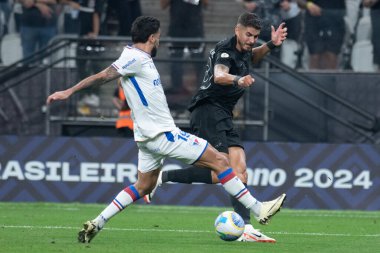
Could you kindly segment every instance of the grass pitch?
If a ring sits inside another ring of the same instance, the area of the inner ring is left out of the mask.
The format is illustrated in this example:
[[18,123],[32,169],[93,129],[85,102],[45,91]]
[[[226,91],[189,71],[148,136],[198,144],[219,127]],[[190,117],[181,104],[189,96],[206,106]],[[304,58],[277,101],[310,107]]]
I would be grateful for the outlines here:
[[20,203],[0,203],[0,253],[25,252],[71,252],[106,253],[119,252],[163,252],[167,253],[208,252],[252,252],[311,253],[315,252],[348,253],[353,252],[370,253],[379,252],[380,246],[380,212],[332,211],[307,211],[283,209],[272,221],[269,225],[263,226],[254,222],[254,226],[278,241],[274,244],[261,243],[225,242],[217,237],[214,231],[213,223],[218,214],[228,208],[189,207],[142,205],[132,205],[111,220],[103,231],[89,244],[78,244],[76,237],[82,223],[86,220],[94,218],[105,206],[92,204]]

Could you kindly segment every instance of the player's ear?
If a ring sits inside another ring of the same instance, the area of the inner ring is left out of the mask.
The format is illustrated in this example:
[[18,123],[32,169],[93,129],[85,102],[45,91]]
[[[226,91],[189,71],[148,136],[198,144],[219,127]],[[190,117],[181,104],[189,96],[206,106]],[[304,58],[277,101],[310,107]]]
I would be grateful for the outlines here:
[[155,34],[151,34],[149,37],[149,41],[153,44],[155,44],[155,43],[159,38],[159,36],[156,32]]
[[148,39],[149,41],[150,42],[154,44],[155,38],[154,39],[154,34],[151,34]]
[[238,34],[241,28],[239,24],[238,23],[235,27],[235,35],[239,35]]

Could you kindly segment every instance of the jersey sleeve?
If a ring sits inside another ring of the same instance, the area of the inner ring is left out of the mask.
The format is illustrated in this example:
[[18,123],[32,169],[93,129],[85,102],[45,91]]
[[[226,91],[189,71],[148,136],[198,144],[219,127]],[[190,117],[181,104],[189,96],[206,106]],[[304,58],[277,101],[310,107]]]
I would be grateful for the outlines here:
[[215,61],[215,65],[217,64],[221,64],[227,66],[229,69],[232,66],[231,61],[232,61],[232,57],[231,53],[225,50],[221,50],[217,52],[216,51]]
[[133,53],[133,51],[125,49],[121,55],[112,65],[122,76],[131,75],[138,73],[141,69],[142,64],[141,63],[141,57]]

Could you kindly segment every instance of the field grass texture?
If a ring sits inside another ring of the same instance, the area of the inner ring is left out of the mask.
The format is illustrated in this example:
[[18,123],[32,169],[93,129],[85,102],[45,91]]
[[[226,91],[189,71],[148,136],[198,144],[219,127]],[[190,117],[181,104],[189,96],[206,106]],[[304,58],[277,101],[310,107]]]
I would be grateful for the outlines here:
[[263,243],[225,242],[219,239],[214,230],[214,221],[218,214],[231,208],[140,205],[132,205],[112,219],[90,244],[82,244],[77,242],[77,233],[81,228],[82,223],[97,216],[106,205],[73,203],[69,204],[45,203],[0,203],[0,252],[8,253],[15,252],[86,252],[91,253],[134,252],[178,252],[183,253],[194,252],[248,252],[257,253],[261,252],[318,253],[380,252],[380,212],[343,211],[301,210],[284,209],[266,226],[260,225],[252,219],[253,225],[267,235],[276,239],[277,243],[273,244]]

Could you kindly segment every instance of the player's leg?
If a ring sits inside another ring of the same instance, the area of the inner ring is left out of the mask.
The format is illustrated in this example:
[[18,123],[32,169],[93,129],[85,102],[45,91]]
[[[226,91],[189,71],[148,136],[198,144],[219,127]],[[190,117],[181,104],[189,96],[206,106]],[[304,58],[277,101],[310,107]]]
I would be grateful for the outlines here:
[[87,221],[83,224],[83,229],[78,234],[78,241],[84,243],[89,243],[111,218],[122,211],[128,206],[150,192],[155,186],[163,161],[163,156],[161,155],[145,152],[140,149],[138,154],[139,158],[138,165],[138,178],[136,182],[120,191],[105,209],[93,220]]
[[203,167],[207,167],[214,171],[218,176],[218,178],[223,187],[229,194],[233,196],[241,203],[247,208],[252,211],[255,217],[261,224],[266,225],[271,218],[273,216],[279,211],[285,201],[286,195],[284,194],[274,200],[266,202],[261,202],[254,198],[251,194],[247,188],[242,182],[236,175],[233,170],[230,166],[228,158],[226,155],[218,151],[210,145],[209,145],[203,154],[200,158],[195,164]]
[[[265,242],[274,243],[277,241],[270,237],[255,229],[252,225],[250,220],[251,216],[250,214],[250,210],[248,209],[234,197],[230,196],[231,203],[233,207],[235,212],[237,213],[243,218],[245,225],[244,231],[242,235],[237,241],[250,242]],[[229,152],[230,164],[233,169],[237,175],[247,188],[247,181],[246,158],[245,153],[243,148],[239,146],[233,146],[229,148]]]
[[[230,164],[232,168],[234,168],[237,177],[241,180],[243,184],[247,187],[247,178],[246,163],[246,159],[244,151],[241,147],[230,147],[229,150],[229,154]],[[245,223],[246,224],[250,224],[250,211],[235,198],[232,196],[230,196],[231,203],[234,210],[236,212],[242,217]]]
[[198,183],[211,184],[215,184],[219,182],[216,174],[211,171],[207,169],[203,169],[194,165],[188,167],[184,169],[179,169],[167,171],[161,171],[156,184],[155,188],[148,194],[144,196],[144,201],[148,204],[150,204],[156,192],[157,188],[161,186],[164,183],[171,182],[187,184]]
[[[243,203],[245,207],[251,209],[258,218],[261,223],[265,224],[270,217],[268,214],[263,215],[261,211],[262,209],[262,203],[258,201],[250,194],[248,190],[241,181],[235,174],[229,163],[228,155],[217,151],[212,145],[207,143],[205,140],[194,135],[189,134],[178,129],[171,132],[168,132],[161,136],[155,139],[161,139],[162,144],[159,148],[161,152],[165,152],[165,155],[182,161],[189,164],[193,164],[197,166],[204,167],[209,169],[216,173],[220,182],[226,191],[237,198]],[[274,211],[278,211],[281,205],[276,207]]]
[[163,171],[162,174],[162,183],[171,182],[183,183],[184,184],[200,183],[211,184],[219,182],[217,181],[213,181],[212,174],[210,170],[208,170],[202,169],[196,166],[191,166],[184,169],[180,169],[167,171]]

